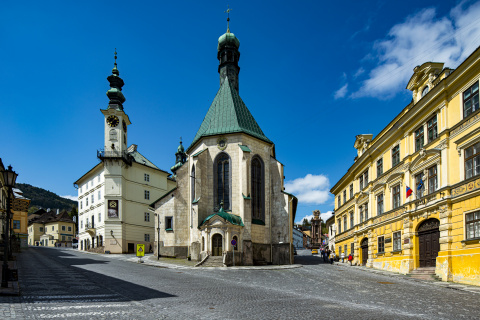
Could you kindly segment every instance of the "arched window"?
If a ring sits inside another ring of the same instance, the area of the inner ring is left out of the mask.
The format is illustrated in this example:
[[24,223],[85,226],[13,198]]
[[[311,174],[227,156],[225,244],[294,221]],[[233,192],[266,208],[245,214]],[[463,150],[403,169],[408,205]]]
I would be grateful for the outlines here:
[[111,129],[109,132],[110,140],[112,141],[116,141],[117,139],[117,131],[115,129]]
[[426,95],[429,91],[429,87],[427,84],[427,87],[426,85],[422,91],[422,97]]
[[214,164],[215,178],[215,200],[214,207],[217,211],[220,207],[220,203],[223,202],[223,210],[230,210],[230,198],[231,196],[230,191],[231,181],[230,164],[230,160],[229,156],[225,153],[220,153],[217,157]]
[[252,159],[251,168],[251,192],[252,214],[252,222],[256,222],[255,220],[264,222],[264,173],[263,162],[260,157],[256,156]]
[[195,165],[192,166],[191,179],[191,200],[192,202],[195,201],[196,197],[195,199]]

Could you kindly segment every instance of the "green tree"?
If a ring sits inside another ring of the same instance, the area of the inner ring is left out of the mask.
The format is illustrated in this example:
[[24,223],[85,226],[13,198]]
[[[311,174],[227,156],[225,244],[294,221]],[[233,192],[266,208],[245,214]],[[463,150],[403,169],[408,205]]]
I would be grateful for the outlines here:
[[28,215],[30,215],[34,213],[40,209],[36,206],[30,206],[28,210]]
[[310,221],[306,218],[304,218],[302,222],[302,226],[305,227],[310,227],[311,225],[311,221]]

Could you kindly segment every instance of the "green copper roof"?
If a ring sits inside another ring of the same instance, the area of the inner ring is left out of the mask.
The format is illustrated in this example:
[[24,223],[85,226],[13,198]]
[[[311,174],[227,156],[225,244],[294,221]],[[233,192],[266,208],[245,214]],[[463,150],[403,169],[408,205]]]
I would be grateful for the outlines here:
[[213,217],[217,215],[221,217],[227,221],[235,225],[244,226],[243,222],[241,218],[241,217],[231,214],[228,213],[223,210],[223,208],[222,206],[218,212],[208,216],[208,217],[203,220],[199,227],[200,227]]
[[235,89],[230,84],[227,77],[220,88],[211,105],[189,149],[202,137],[216,135],[241,132],[245,133],[269,143],[273,143],[265,135],[244,103]]
[[251,152],[251,150],[247,147],[249,146],[243,145],[239,145],[239,147],[240,147],[242,151],[247,152]]

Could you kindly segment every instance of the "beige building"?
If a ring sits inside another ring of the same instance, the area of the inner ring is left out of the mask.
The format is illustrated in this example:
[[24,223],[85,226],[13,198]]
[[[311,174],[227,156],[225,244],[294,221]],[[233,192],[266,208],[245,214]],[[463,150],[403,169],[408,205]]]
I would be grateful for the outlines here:
[[40,216],[29,221],[28,230],[28,245],[35,246],[60,247],[72,247],[72,241],[76,234],[75,223],[69,215],[67,211],[64,211],[58,214],[52,210],[44,213]]
[[183,257],[190,256],[192,260],[202,260],[212,256],[221,257],[226,265],[231,265],[234,251],[236,265],[269,264],[293,264],[293,227],[297,202],[297,198],[284,192],[284,166],[276,159],[275,146],[265,135],[240,97],[238,77],[239,41],[229,30],[218,40],[218,52],[220,80],[220,88],[191,144],[185,152],[181,144],[177,151],[177,163],[171,168],[176,177],[176,188],[158,199],[153,205],[159,231],[155,236],[162,256]]
[[357,135],[354,147],[358,150],[355,162],[331,190],[335,197],[335,217],[337,229],[335,244],[337,253],[353,253],[355,263],[370,267],[403,273],[422,272],[435,274],[443,280],[480,285],[480,117],[479,101],[480,47],[454,70],[446,67],[442,63],[428,62],[414,68],[412,76],[406,87],[411,90],[413,99],[374,139],[372,135]]
[[97,152],[97,157],[102,161],[86,173],[74,183],[78,187],[79,250],[94,250],[98,252],[123,253],[131,253],[135,252],[137,244],[146,244],[146,250],[153,246],[154,234],[154,222],[153,213],[149,209],[149,205],[174,187],[174,182],[168,172],[161,170],[140,153],[137,146],[133,144],[127,148],[128,127],[131,123],[123,108],[124,97],[121,91],[124,84],[115,63],[112,73],[108,78],[111,87],[107,94],[110,100],[107,109],[101,111],[104,118],[104,149]]

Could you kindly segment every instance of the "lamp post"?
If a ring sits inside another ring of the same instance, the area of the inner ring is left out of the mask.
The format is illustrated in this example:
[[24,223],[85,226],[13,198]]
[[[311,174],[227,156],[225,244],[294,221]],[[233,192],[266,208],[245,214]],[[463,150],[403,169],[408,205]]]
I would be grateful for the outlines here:
[[7,189],[7,208],[5,216],[5,228],[4,251],[4,258],[2,270],[2,280],[1,287],[8,288],[8,278],[9,272],[8,267],[9,245],[10,241],[9,240],[10,220],[11,216],[11,205],[12,197],[11,199],[12,189],[15,185],[16,179],[18,175],[17,173],[13,171],[10,165],[7,170],[3,171],[2,173],[4,180],[4,185]]

